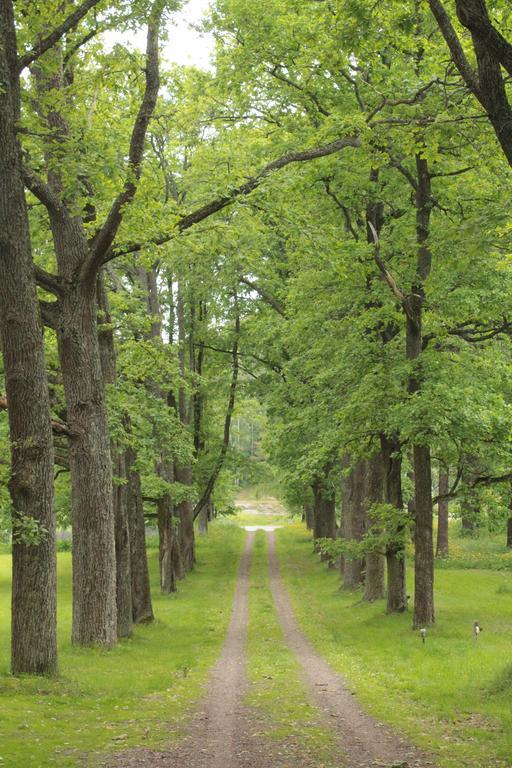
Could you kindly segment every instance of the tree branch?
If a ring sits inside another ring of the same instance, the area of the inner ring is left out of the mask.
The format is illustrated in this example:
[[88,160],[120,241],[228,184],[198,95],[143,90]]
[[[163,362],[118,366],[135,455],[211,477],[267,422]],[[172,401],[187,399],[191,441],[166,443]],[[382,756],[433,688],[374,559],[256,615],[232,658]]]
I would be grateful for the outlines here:
[[114,240],[124,215],[124,207],[133,201],[141,174],[145,141],[148,126],[157,102],[159,87],[159,53],[158,46],[159,26],[162,13],[162,5],[161,0],[156,0],[152,7],[147,34],[146,63],[145,75],[146,79],[145,91],[133,128],[130,143],[127,174],[123,189],[113,203],[109,213],[103,225],[92,240],[90,256],[85,263],[82,270],[82,275],[88,277],[98,269],[104,261],[104,257]]
[[227,409],[225,419],[223,441],[220,452],[204,490],[193,511],[193,519],[195,520],[202,510],[210,497],[225,459],[229,445],[230,435],[231,421],[234,409],[239,369],[238,352],[238,348],[240,333],[240,315],[237,306],[236,310],[235,329],[235,337],[232,350],[232,375]]
[[[51,422],[52,429],[54,434],[58,435],[73,436],[68,426],[62,421],[56,419],[52,419]],[[0,410],[4,410],[7,411],[8,409],[7,397],[4,395],[0,395]]]
[[449,48],[453,60],[456,66],[470,90],[480,99],[479,94],[480,89],[477,75],[471,66],[464,52],[458,36],[445,9],[441,0],[428,0],[431,11],[437,22],[441,32]]
[[456,0],[457,15],[461,24],[477,36],[484,45],[494,56],[501,64],[512,77],[512,46],[504,37],[493,25],[490,20],[485,2],[478,0]]
[[88,11],[100,3],[101,0],[84,0],[84,2],[47,36],[39,41],[33,48],[18,59],[18,73],[31,64],[53,46],[69,31],[75,28]]
[[283,304],[258,284],[242,276],[239,277],[240,282],[246,285],[258,294],[263,300],[267,304],[275,310],[279,314],[285,318],[285,309]]
[[161,245],[170,241],[177,233],[182,232],[199,223],[216,213],[231,205],[240,197],[247,196],[253,191],[270,175],[275,171],[280,170],[291,164],[310,161],[333,154],[348,147],[358,148],[361,144],[361,139],[357,136],[343,138],[326,145],[307,150],[288,153],[266,165],[260,172],[226,194],[209,202],[192,212],[181,217],[170,232],[155,237],[144,243],[132,243],[118,249],[108,251],[104,256],[103,264],[119,256],[136,252],[140,250],[146,245]]
[[34,265],[34,275],[37,285],[59,297],[63,291],[61,282],[59,276],[49,273],[37,265]]

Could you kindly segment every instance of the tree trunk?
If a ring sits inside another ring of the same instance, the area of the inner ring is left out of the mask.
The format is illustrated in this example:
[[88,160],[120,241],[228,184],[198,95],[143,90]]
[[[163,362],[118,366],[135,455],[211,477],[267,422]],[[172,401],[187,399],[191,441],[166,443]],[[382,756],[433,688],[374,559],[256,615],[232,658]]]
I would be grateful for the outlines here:
[[[343,539],[360,541],[364,534],[364,505],[366,461],[361,459],[342,480],[342,503]],[[364,558],[352,558],[345,554],[343,561],[343,590],[355,590],[364,584]],[[350,466],[351,460],[347,455],[343,461],[344,468]]]
[[[414,507],[415,511],[414,530],[415,562],[415,587],[413,628],[421,628],[431,625],[434,621],[434,604],[433,593],[434,571],[433,544],[433,512],[431,478],[431,463],[430,450],[427,445],[413,445],[414,487]],[[406,339],[408,360],[417,360],[421,354],[421,303],[417,296],[411,296],[411,305],[415,318],[407,317],[407,330]],[[417,373],[413,373],[409,381],[409,393],[414,394],[419,391],[420,385]]]
[[126,451],[127,475],[129,479],[128,492],[128,501],[130,538],[131,584],[132,606],[132,618],[135,623],[151,622],[154,618],[152,606],[149,572],[146,546],[144,514],[140,474],[134,467],[135,453],[132,448]]
[[162,594],[168,594],[176,591],[175,551],[177,538],[175,534],[173,522],[174,520],[174,513],[172,501],[170,495],[166,494],[157,502],[159,539],[159,556],[160,578],[160,586]]
[[[194,520],[194,508],[192,502],[188,500],[184,500],[177,506],[177,510],[179,519],[179,538],[184,572],[187,572],[193,569],[195,562],[195,543]],[[192,467],[188,465],[184,467],[175,466],[175,470],[176,480],[184,485],[188,486],[192,486]]]
[[117,631],[119,637],[126,637],[131,635],[133,630],[133,620],[131,586],[131,558],[130,535],[128,515],[128,482],[126,466],[126,458],[124,452],[119,452],[115,458],[116,470],[116,476],[114,488],[115,525],[117,608]]
[[[415,560],[415,598],[413,628],[427,627],[434,622],[434,591],[433,512],[431,478],[431,459],[429,446],[423,443],[413,444],[414,496],[415,511],[414,528]],[[425,297],[424,284],[430,273],[432,258],[428,241],[430,233],[430,217],[432,208],[431,181],[427,160],[418,154],[416,160],[417,185],[416,190],[416,215],[417,257],[416,280],[411,292],[404,301],[404,307],[406,311],[406,356],[412,367],[408,385],[409,394],[413,397],[421,391],[422,317],[423,302]]]
[[[379,452],[366,461],[365,496],[365,527],[367,531],[371,528],[372,518],[370,508],[372,504],[384,502],[384,466],[382,454]],[[365,555],[365,563],[364,568],[365,574],[364,581],[365,585],[364,600],[370,602],[384,598],[385,593],[384,582],[384,556],[377,552],[370,552]]]
[[[129,637],[133,630],[131,580],[130,536],[128,516],[128,481],[126,456],[123,450],[112,442],[111,451],[114,472],[113,481],[113,497],[115,528],[116,574],[117,631],[118,637]],[[97,295],[98,305],[101,315],[99,331],[99,347],[101,368],[104,385],[115,385],[117,378],[116,353],[107,293],[102,274],[98,274]],[[129,421],[125,417],[125,427]]]
[[[57,668],[56,613],[56,568],[55,519],[53,493],[53,441],[50,423],[50,409],[40,316],[34,281],[28,218],[23,183],[21,150],[16,136],[20,109],[19,80],[17,69],[16,36],[12,3],[7,0],[0,4],[0,269],[0,329],[8,407],[11,456],[11,479],[9,485],[13,511],[13,577],[12,590],[11,669],[14,674],[54,674]],[[42,534],[39,543],[30,544],[19,539],[25,517],[36,520]]]
[[198,516],[198,530],[200,535],[205,535],[208,533],[209,511],[209,502],[203,506]]
[[508,548],[512,548],[512,516],[508,518],[507,525],[507,546]]
[[[447,498],[438,500],[438,527],[437,534],[436,557],[448,557],[449,553],[449,500]],[[439,480],[438,491],[440,496],[449,493],[449,474],[440,468],[439,475]]]
[[[58,326],[58,343],[67,407],[67,422],[72,433],[69,452],[72,488],[73,562],[73,622],[72,639],[75,644],[86,645],[91,644],[114,645],[117,637],[115,530],[113,498],[111,454],[101,368],[96,317],[96,293],[93,286],[76,284],[69,287],[60,300],[60,316]],[[58,253],[63,260],[76,248],[76,239],[63,237],[59,231],[54,234]]]
[[[328,470],[323,477],[316,478],[312,485],[314,500],[313,506],[314,510],[314,517],[313,538],[315,542],[319,539],[329,538],[336,539],[336,531],[335,498],[332,489],[328,487]],[[323,555],[321,559],[326,560],[330,558],[326,555]]]
[[[400,521],[389,530],[390,540],[386,548],[387,594],[386,613],[401,613],[407,610],[408,606],[406,584],[404,528]],[[396,436],[389,438],[385,435],[381,435],[381,448],[384,466],[385,488],[384,498],[386,503],[391,505],[403,513],[403,503],[401,474],[402,464],[399,441]]]
[[314,527],[314,507],[312,501],[306,501],[303,506],[304,512],[304,521],[305,519],[307,529],[312,531]]
[[[190,426],[192,402],[187,396],[185,388],[187,336],[185,322],[185,308],[182,282],[179,282],[177,293],[177,314],[179,345],[179,365],[181,381],[179,389],[178,406],[178,413],[181,423],[185,426]],[[183,501],[177,507],[180,522],[179,535],[183,567],[185,572],[193,569],[195,561],[194,508],[190,501]],[[175,464],[175,471],[176,481],[188,486],[192,485],[192,466],[179,466]]]

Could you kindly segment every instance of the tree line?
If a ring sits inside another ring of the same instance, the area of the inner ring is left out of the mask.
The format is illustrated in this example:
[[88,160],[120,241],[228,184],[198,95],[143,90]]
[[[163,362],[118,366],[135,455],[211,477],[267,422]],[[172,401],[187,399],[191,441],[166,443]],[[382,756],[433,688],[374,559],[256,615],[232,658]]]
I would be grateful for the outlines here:
[[[0,328],[10,451],[2,500],[13,549],[12,672],[53,673],[56,669],[56,521],[71,525],[73,536],[73,643],[111,645],[152,616],[144,524],[153,520],[159,531],[160,588],[169,593],[194,565],[194,520],[204,529],[215,508],[229,501],[229,469],[236,461],[230,438],[233,415],[242,396],[258,398],[269,414],[265,451],[280,472],[289,501],[306,506],[316,540],[340,540],[345,587],[364,585],[367,599],[382,597],[387,566],[387,611],[406,610],[405,544],[411,532],[415,551],[414,627],[434,622],[433,465],[439,482],[440,523],[447,520],[446,501],[457,496],[469,527],[486,504],[498,525],[507,520],[510,491],[510,221],[502,199],[510,189],[511,132],[509,14],[504,1],[398,2],[387,8],[366,0],[298,3],[270,0],[264,14],[240,0],[217,0],[206,23],[216,40],[214,70],[161,66],[161,38],[172,34],[173,1],[7,2],[0,6]],[[126,32],[146,28],[146,52],[141,54],[118,41],[108,48],[105,31]]]

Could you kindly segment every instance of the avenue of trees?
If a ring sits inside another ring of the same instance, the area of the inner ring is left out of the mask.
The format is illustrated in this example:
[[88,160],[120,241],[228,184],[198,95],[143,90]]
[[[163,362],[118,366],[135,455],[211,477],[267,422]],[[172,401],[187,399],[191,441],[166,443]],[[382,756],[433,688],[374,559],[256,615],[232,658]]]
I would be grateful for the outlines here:
[[[56,525],[72,527],[73,644],[112,646],[139,622],[153,620],[145,541],[145,524],[158,528],[161,590],[169,593],[194,565],[194,533],[233,502],[232,472],[247,461],[232,441],[235,415],[259,402],[266,415],[265,452],[281,480],[288,503],[302,510],[323,557],[340,564],[343,588],[363,587],[366,600],[385,598],[388,613],[407,610],[408,590],[414,593],[413,627],[434,623],[434,557],[448,555],[448,511],[456,511],[469,535],[485,524],[512,538],[512,344],[512,222],[510,208],[512,149],[512,13],[506,0],[393,0],[305,0],[215,0],[207,24],[217,43],[212,71],[166,65],[161,52],[180,3],[175,0],[1,0],[0,9],[0,311],[3,386],[0,392],[0,525],[13,540],[12,673],[56,672]],[[413,538],[415,587],[405,585],[405,552]],[[142,53],[123,41],[144,28],[147,42]]]

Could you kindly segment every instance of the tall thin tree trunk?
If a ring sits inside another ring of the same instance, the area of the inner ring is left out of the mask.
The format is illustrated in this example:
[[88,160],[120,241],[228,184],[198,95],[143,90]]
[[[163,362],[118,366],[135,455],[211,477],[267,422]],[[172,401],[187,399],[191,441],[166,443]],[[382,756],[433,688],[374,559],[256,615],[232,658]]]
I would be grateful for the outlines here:
[[[179,516],[172,498],[169,493],[159,500],[157,512],[159,537],[159,560],[160,586],[162,593],[166,594],[176,590],[176,579],[183,578],[184,572],[181,550],[179,540],[179,527],[177,523]],[[162,311],[158,290],[157,269],[154,264],[150,271],[140,268],[139,277],[141,284],[146,292],[148,311],[152,319],[151,328],[145,338],[159,344],[162,340]],[[172,451],[163,449],[159,458],[156,463],[156,473],[167,483],[172,484],[176,478],[173,463],[170,458]],[[170,408],[168,392],[161,388],[153,380],[148,379],[145,384],[155,396],[165,401]],[[170,326],[169,330],[171,339],[173,330]]]
[[[408,607],[406,582],[404,527],[399,521],[390,532],[391,536],[386,548],[387,594],[387,613],[400,613],[406,611]],[[381,434],[381,448],[384,466],[385,484],[385,491],[384,498],[386,503],[391,505],[398,511],[403,513],[403,503],[401,473],[402,465],[399,441],[397,437],[389,437]]]
[[[413,628],[429,626],[435,621],[434,603],[433,507],[432,498],[431,458],[429,446],[423,443],[413,444],[414,492],[415,514],[414,542],[415,546],[415,598]],[[417,283],[407,298],[406,343],[407,358],[414,366],[409,379],[408,388],[410,395],[414,396],[420,392],[422,374],[420,370],[422,347],[422,312],[424,297],[424,283],[430,273],[431,265],[431,254],[428,242],[430,231],[430,217],[432,208],[431,179],[426,159],[417,154],[416,159],[417,182],[416,193],[416,226],[418,250],[417,263]]]
[[[373,521],[370,508],[372,504],[384,502],[384,466],[383,457],[380,451],[366,461],[365,504],[365,526],[367,531],[371,528]],[[365,555],[365,563],[364,567],[365,573],[364,583],[365,583],[364,599],[369,602],[384,598],[385,593],[384,580],[384,556],[378,552],[370,552]]]
[[[131,576],[130,533],[128,515],[128,483],[126,455],[121,447],[112,442],[111,449],[114,474],[113,479],[113,497],[115,528],[116,574],[117,633],[119,637],[127,637],[131,635],[133,628],[131,585]],[[115,385],[117,378],[116,352],[107,292],[102,273],[97,279],[97,297],[101,318],[99,332],[99,346],[102,376],[105,385]]]
[[[179,391],[178,412],[181,423],[187,427],[190,423],[191,409],[192,405],[187,398],[184,383],[186,372],[186,356],[187,340],[185,320],[185,303],[182,283],[178,283],[177,298],[177,315],[179,346],[179,362],[181,381]],[[190,501],[186,500],[177,505],[180,521],[180,532],[181,554],[183,565],[186,572],[193,569],[195,561],[194,507]],[[180,466],[176,463],[175,468],[176,479],[184,485],[192,486],[192,469],[191,465]]]
[[[117,640],[115,527],[113,497],[111,453],[98,341],[95,286],[78,285],[68,290],[60,300],[61,315],[58,327],[58,343],[67,407],[68,425],[72,432],[69,453],[72,488],[73,562],[73,622],[72,639],[74,643],[83,645],[94,644],[113,645]],[[63,237],[59,253],[62,257],[75,247],[75,242]]]
[[[366,462],[362,458],[351,469],[348,474],[343,476],[342,483],[342,528],[343,538],[349,540],[360,541],[364,534],[364,504],[365,482]],[[355,590],[364,584],[364,557],[351,558],[346,553],[343,559],[342,584],[344,590]],[[350,467],[351,462],[350,456],[345,456],[343,463],[344,468]]]
[[[159,499],[157,505],[159,540],[159,557],[160,579],[160,586],[162,594],[168,594],[176,591],[176,579],[183,577],[183,570],[181,567],[181,551],[179,561],[176,556],[176,547],[180,548],[174,525],[174,506],[170,494],[166,494]],[[170,467],[166,467],[165,471],[160,475],[168,478],[172,476]]]
[[[330,468],[326,467],[322,475],[317,477],[312,484],[313,495],[314,499],[313,504],[313,538],[315,542],[320,539],[324,539],[328,538],[335,539],[336,535],[335,494],[330,484],[329,477]],[[326,560],[329,559],[327,555],[323,555],[322,559]]]
[[[11,458],[11,477],[9,485],[13,511],[13,575],[12,594],[11,669],[14,674],[54,674],[57,668],[56,611],[56,558],[53,483],[53,441],[50,423],[50,408],[40,315],[34,280],[28,218],[23,183],[21,150],[17,137],[20,102],[15,25],[12,2],[5,0],[0,5],[0,270],[0,332],[7,394]],[[36,520],[42,535],[38,544],[29,544],[19,538],[25,517]]]
[[128,449],[126,453],[127,475],[129,479],[128,494],[128,516],[130,532],[131,589],[132,601],[132,618],[135,623],[151,622],[154,618],[152,606],[148,562],[146,546],[144,513],[140,474],[134,467],[135,453],[134,449]]
[[116,564],[117,626],[118,637],[127,637],[132,634],[133,628],[131,561],[131,554],[128,499],[128,481],[125,452],[118,452],[115,458],[115,467],[116,473],[114,491],[115,526]]
[[[449,553],[449,502],[448,498],[438,500],[438,527],[437,534],[436,557],[448,557]],[[449,492],[449,475],[447,471],[443,471],[440,467],[438,490],[440,496],[445,495]]]

